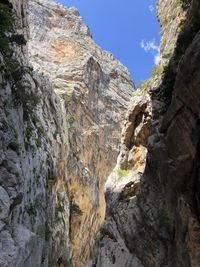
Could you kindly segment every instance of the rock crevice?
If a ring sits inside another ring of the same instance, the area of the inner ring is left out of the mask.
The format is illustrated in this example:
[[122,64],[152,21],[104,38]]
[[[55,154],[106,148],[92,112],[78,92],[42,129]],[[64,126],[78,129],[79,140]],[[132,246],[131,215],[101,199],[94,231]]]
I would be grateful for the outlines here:
[[161,26],[161,44],[159,64],[149,82],[144,83],[150,88],[142,87],[136,91],[127,69],[109,53],[101,50],[92,39],[90,31],[83,21],[77,9],[63,6],[50,0],[1,0],[0,6],[0,59],[0,266],[11,267],[61,267],[112,267],[175,267],[198,267],[200,262],[199,185],[199,143],[200,33],[200,4],[198,0],[185,1],[167,0],[158,1],[157,13]]

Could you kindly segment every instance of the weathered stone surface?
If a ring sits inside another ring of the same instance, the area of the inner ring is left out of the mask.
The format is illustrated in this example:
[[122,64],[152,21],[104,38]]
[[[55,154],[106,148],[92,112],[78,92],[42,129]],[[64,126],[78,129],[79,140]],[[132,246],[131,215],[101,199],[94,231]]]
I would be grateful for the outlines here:
[[1,210],[0,219],[0,230],[2,230],[2,229],[5,225],[8,220],[10,207],[10,200],[9,196],[3,187],[0,187],[0,212]]
[[[136,266],[153,267],[157,266],[198,267],[200,262],[199,253],[199,226],[199,112],[199,96],[200,80],[199,57],[200,45],[199,32],[200,28],[199,19],[199,1],[159,1],[158,8],[158,13],[163,32],[162,38],[163,46],[161,53],[160,66],[167,64],[165,72],[160,79],[160,84],[151,94],[152,120],[152,130],[147,138],[146,167],[141,171],[139,188],[134,181],[135,173],[129,183],[130,172],[121,172],[121,179],[115,174],[110,176],[106,185],[106,192],[107,208],[106,219],[102,230],[100,242],[96,258],[93,266],[103,267],[116,266]],[[127,166],[127,157],[122,145],[121,157],[118,158],[118,165]],[[129,140],[133,125],[125,124],[124,130]],[[129,253],[118,252],[122,242]],[[120,264],[115,260],[120,256],[124,260]],[[131,258],[137,259],[138,263],[130,263]],[[138,108],[144,112],[142,102]],[[135,168],[132,160],[129,169]],[[170,52],[168,58],[165,56]],[[127,185],[121,187],[123,183]]]
[[137,206],[137,194],[140,189],[141,179],[141,175],[145,169],[147,149],[147,138],[151,135],[152,121],[152,109],[150,97],[147,93],[139,94],[135,93],[130,102],[122,132],[121,145],[121,149],[117,160],[117,164],[108,179],[105,186],[107,210],[104,224],[101,230],[100,242],[98,250],[97,257],[93,263],[96,266],[106,266],[104,267],[114,266],[118,267],[123,266],[135,266],[140,267],[144,266],[140,258],[137,254],[133,254],[132,247],[133,240],[132,240],[134,233],[136,236],[134,218],[140,218],[140,212]]
[[[13,85],[11,80],[5,78],[5,73],[10,71],[5,63],[7,59],[5,53],[1,54],[1,63],[4,67],[0,77],[3,88],[1,92],[1,153],[0,180],[2,188],[1,201],[1,206],[3,210],[1,214],[1,244],[7,238],[7,245],[0,257],[5,266],[13,267],[18,254],[18,261],[15,265],[22,267],[29,266],[33,261],[35,266],[56,266],[60,264],[68,265],[71,260],[74,266],[84,266],[91,257],[96,236],[103,221],[105,212],[105,203],[103,190],[106,178],[114,166],[117,157],[121,128],[127,104],[134,88],[128,72],[111,54],[104,52],[93,42],[89,30],[84,24],[77,10],[72,8],[66,8],[51,1],[28,1],[28,20],[29,32],[27,28],[26,6],[24,2],[11,1],[23,28],[19,30],[19,34],[23,34],[28,41],[28,55],[26,45],[13,44],[11,48],[15,53],[15,58],[24,70],[18,81]],[[13,230],[17,236],[23,232],[24,236],[20,242],[15,242],[13,235]],[[25,90],[18,100],[20,102],[15,105],[15,98],[20,95],[20,90]],[[27,60],[33,64],[34,71],[30,70]],[[29,110],[27,105],[31,105],[32,101],[36,104]],[[13,92],[13,86],[16,87],[16,96]],[[12,258],[8,253],[10,247]],[[37,250],[34,246],[38,242]]]
[[[0,43],[0,60],[0,266],[9,267],[51,267],[66,266],[126,267],[175,267],[198,267],[200,262],[199,185],[199,122],[200,54],[199,16],[200,4],[198,0],[186,1],[166,0],[158,2],[158,15],[162,28],[161,54],[158,68],[151,87],[151,93],[139,91],[133,94],[134,87],[127,70],[110,54],[101,50],[93,41],[88,27],[84,24],[77,10],[73,8],[66,8],[49,0],[29,0],[28,5],[28,17],[26,13],[26,0],[12,0],[13,7],[18,16],[18,29],[14,29],[21,41],[10,43],[10,47],[6,52]],[[107,207],[105,216],[104,184]],[[94,250],[96,246],[96,256],[91,260]],[[14,33],[10,32],[7,36],[11,37]],[[33,65],[34,70],[31,69],[29,63]],[[120,134],[122,128],[121,145]]]
[[134,88],[127,69],[110,54],[101,50],[94,42],[88,29],[83,22],[76,8],[66,8],[51,1],[34,0],[29,2],[28,13],[28,20],[30,28],[30,38],[28,44],[30,60],[34,68],[48,77],[52,83],[54,90],[61,100],[66,109],[67,134],[69,149],[67,157],[66,186],[66,193],[70,195],[71,201],[70,230],[72,250],[71,254],[73,266],[83,266],[90,260],[95,243],[96,237],[105,215],[104,185],[107,177],[114,167],[117,157],[122,123],[127,105]]
[[11,229],[0,232],[0,237],[1,243],[0,266],[30,266],[34,263],[35,266],[41,266],[41,262],[43,247],[43,241],[36,235],[32,232],[25,228],[20,225],[16,225]]
[[147,149],[147,139],[151,133],[151,124],[152,110],[150,96],[147,94],[133,94],[135,95],[131,98],[122,133],[121,147],[120,154],[117,161],[117,168],[122,169],[133,169],[139,172],[143,172],[145,166],[145,162]]
[[[0,226],[1,230],[0,235],[0,266],[11,267],[25,267],[32,266],[36,267],[45,266],[50,266],[52,261],[56,262],[61,252],[69,260],[69,239],[69,227],[64,231],[59,233],[62,237],[57,242],[55,237],[52,245],[52,236],[55,232],[54,229],[56,218],[56,206],[57,200],[59,197],[59,204],[65,206],[66,215],[60,216],[65,218],[64,223],[59,223],[61,229],[63,224],[69,224],[69,196],[67,195],[64,200],[60,197],[64,186],[55,189],[57,183],[61,184],[65,177],[65,164],[61,175],[59,167],[61,160],[66,162],[67,146],[67,135],[65,132],[67,128],[63,119],[67,116],[58,98],[53,92],[50,83],[44,76],[32,71],[27,62],[26,45],[25,40],[22,45],[15,42],[9,44],[9,47],[6,52],[1,42],[0,57],[0,83],[1,87],[0,94]],[[16,25],[21,28],[15,32],[10,32],[10,36],[17,33],[18,35],[27,39],[28,35],[25,12],[26,8],[26,1],[12,1],[15,14]],[[64,238],[65,251],[63,253],[60,245]],[[9,7],[8,1],[4,1],[5,8]],[[5,42],[7,40],[4,35]]]

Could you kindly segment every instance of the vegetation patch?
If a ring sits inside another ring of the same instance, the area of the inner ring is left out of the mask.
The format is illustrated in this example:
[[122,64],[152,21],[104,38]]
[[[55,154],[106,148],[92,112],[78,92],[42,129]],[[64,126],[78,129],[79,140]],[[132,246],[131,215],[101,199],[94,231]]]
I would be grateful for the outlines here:
[[16,34],[16,30],[20,27],[19,19],[15,13],[11,4],[7,0],[1,1],[0,2],[0,51],[3,56],[3,62],[0,63],[0,69],[4,76],[1,85],[1,89],[5,89],[7,82],[11,85],[13,96],[13,101],[14,105],[22,105],[24,113],[24,119],[27,120],[32,116],[33,111],[40,101],[39,97],[36,93],[31,91],[31,86],[27,85],[27,82],[25,78],[25,74],[32,71],[31,68],[23,66],[19,59],[15,56],[14,56],[12,44],[14,43],[18,45],[26,45],[26,40],[22,34]]
[[146,91],[152,87],[152,82],[149,78],[149,80],[145,80],[141,82],[140,83],[138,86],[138,88],[142,91]]
[[1,1],[0,4],[0,19],[1,17],[0,24],[0,50],[4,55],[8,53],[10,53],[9,44],[9,38],[8,36],[10,32],[13,32],[14,28],[15,17],[14,13],[12,9],[12,5],[7,1]]
[[129,200],[129,193],[125,190],[124,190],[120,193],[119,197],[119,201],[125,201]]
[[32,126],[30,123],[28,123],[25,130],[25,136],[28,141],[30,140],[33,133],[34,128]]
[[78,204],[75,202],[74,196],[72,193],[70,196],[70,214],[73,214],[82,215],[83,213],[80,208]]
[[72,220],[73,216],[82,216],[83,214],[83,213],[81,209],[77,203],[75,202],[73,194],[71,194],[70,199],[69,214],[69,237],[71,241],[72,241],[74,237],[73,238],[72,224]]
[[14,96],[14,101],[15,105],[22,105],[24,114],[24,119],[26,120],[30,119],[33,115],[33,113],[37,105],[39,104],[40,100],[39,96],[37,94],[27,90],[27,89],[24,85],[22,80],[16,82],[13,90]]
[[164,66],[156,65],[153,69],[151,73],[151,78],[155,78],[157,76],[161,76],[163,74],[164,70]]
[[160,51],[162,54],[164,50],[167,43],[167,37],[166,36],[162,38],[162,41],[160,47]]
[[80,208],[79,205],[74,202],[72,202],[70,206],[70,211],[72,214],[76,214],[81,216],[83,213]]
[[18,143],[14,142],[10,142],[8,146],[8,148],[9,148],[14,151],[18,154],[20,153],[20,145]]
[[42,140],[39,138],[38,137],[35,141],[35,143],[38,149],[39,148],[42,146]]
[[37,230],[37,234],[43,239],[45,239],[45,241],[48,241],[49,240],[52,233],[51,229],[49,225],[50,224],[45,223],[47,224],[41,225],[39,225]]
[[128,170],[120,169],[116,171],[118,176],[120,177],[124,177],[128,176],[129,172]]
[[37,212],[36,205],[32,203],[30,203],[26,208],[26,210],[29,216],[36,216],[37,214]]

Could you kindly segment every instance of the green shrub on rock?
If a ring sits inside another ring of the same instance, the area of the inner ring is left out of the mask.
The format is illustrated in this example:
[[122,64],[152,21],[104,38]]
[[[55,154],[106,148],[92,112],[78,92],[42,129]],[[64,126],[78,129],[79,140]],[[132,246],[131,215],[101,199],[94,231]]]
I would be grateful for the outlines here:
[[116,171],[118,172],[117,173],[119,177],[124,177],[128,176],[129,172],[128,170],[120,169]]

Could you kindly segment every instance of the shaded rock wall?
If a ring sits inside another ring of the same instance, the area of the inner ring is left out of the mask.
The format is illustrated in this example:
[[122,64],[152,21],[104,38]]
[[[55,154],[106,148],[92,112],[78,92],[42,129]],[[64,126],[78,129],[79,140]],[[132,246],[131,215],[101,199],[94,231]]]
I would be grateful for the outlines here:
[[[142,266],[147,267],[172,266],[198,266],[200,261],[199,256],[199,133],[199,89],[200,85],[199,54],[200,4],[198,0],[188,1],[158,1],[158,16],[162,26],[161,57],[150,87],[145,91],[140,90],[133,94],[134,87],[127,70],[110,54],[101,50],[92,40],[90,32],[76,9],[64,7],[50,0],[12,1],[14,14],[8,0],[1,0],[0,13],[4,7],[9,15],[0,21],[0,158],[0,266],[17,266],[22,267],[33,266],[92,266],[105,267]],[[105,220],[104,184],[106,189],[106,216]],[[96,246],[96,256],[92,259]]]
[[[67,159],[67,169],[66,174],[67,178],[66,189],[71,199],[70,230],[70,236],[72,247],[71,255],[74,266],[83,266],[90,258],[94,246],[97,233],[104,218],[105,209],[103,191],[105,180],[111,170],[116,158],[117,152],[116,146],[118,142],[121,127],[119,122],[123,119],[123,115],[128,98],[133,89],[129,75],[122,65],[113,59],[112,56],[103,52],[96,46],[92,40],[88,29],[83,23],[78,13],[78,11],[72,8],[65,8],[52,2],[31,1],[29,5],[29,19],[30,31],[29,52],[31,61],[35,69],[46,74],[50,79],[56,92],[65,106],[68,133],[69,153]],[[68,224],[63,227],[67,230]],[[127,96],[124,92],[125,88],[127,92]],[[59,212],[65,213],[64,209]],[[117,72],[114,68],[118,68]]]
[[[15,266],[67,266],[71,264],[75,266],[84,266],[91,257],[99,228],[104,219],[105,209],[105,203],[103,190],[106,178],[112,169],[116,160],[121,127],[128,101],[133,91],[134,87],[127,69],[110,54],[101,50],[92,40],[89,30],[84,24],[77,10],[73,8],[66,8],[51,1],[13,1],[11,6],[7,0],[2,0],[0,4],[5,15],[9,8],[9,15],[5,23],[1,22],[1,33],[4,41],[0,42],[1,54],[1,74],[0,78],[1,86],[1,134],[0,193],[1,200],[0,231],[0,242],[2,249],[0,253],[0,265],[10,267]],[[28,17],[26,12],[28,8]]]
[[0,93],[0,128],[0,138],[1,142],[0,149],[0,226],[0,266],[18,266],[50,266],[52,261],[54,267],[61,254],[65,255],[65,261],[69,258],[69,249],[62,251],[62,247],[57,248],[63,240],[65,247],[69,247],[69,230],[64,231],[60,229],[59,234],[63,239],[56,243],[55,221],[57,220],[56,210],[58,200],[65,208],[66,212],[64,224],[69,225],[69,202],[68,197],[63,190],[63,186],[57,187],[65,178],[65,166],[67,151],[67,142],[63,117],[66,116],[58,97],[54,94],[48,79],[32,70],[27,59],[27,48],[26,44],[29,34],[26,19],[26,1],[12,1],[13,7],[6,1],[1,1],[1,9],[3,18],[1,24],[0,62],[1,66],[0,79],[1,88]]
[[[153,78],[159,79],[150,90],[152,113],[152,129],[150,136],[146,135],[147,149],[145,170],[141,173],[130,171],[136,169],[140,160],[127,165],[127,157],[123,147],[118,160],[118,165],[125,169],[123,172],[119,170],[111,176],[106,184],[107,209],[105,222],[101,232],[99,248],[92,266],[149,266],[199,266],[199,226],[199,202],[198,198],[199,178],[198,168],[199,154],[199,90],[200,86],[199,53],[199,36],[200,24],[199,1],[158,1],[158,15],[162,26],[161,57],[157,71],[162,69],[162,73]],[[136,116],[134,116],[131,124],[128,128],[133,130],[135,136],[138,132],[135,123]],[[143,94],[147,104],[149,100],[148,91],[144,92],[139,91],[135,94]],[[146,115],[142,102],[140,107],[141,117]],[[123,132],[128,132],[126,123]],[[133,114],[138,105],[132,107]],[[124,137],[122,137],[122,145],[124,142]],[[137,144],[137,137],[134,144]]]
[[[134,87],[127,69],[110,54],[101,50],[93,41],[89,30],[85,25],[77,10],[73,8],[66,8],[51,1],[28,1],[28,15],[27,20],[29,32],[28,37],[28,61],[32,64],[34,71],[49,81],[53,89],[52,95],[56,97],[60,112],[59,116],[50,101],[50,111],[56,116],[53,121],[49,117],[49,124],[46,130],[50,135],[51,149],[48,153],[47,162],[50,166],[47,173],[49,197],[46,201],[52,205],[52,217],[50,239],[48,247],[51,251],[50,266],[73,264],[73,266],[84,266],[91,257],[99,229],[104,219],[105,212],[104,187],[105,182],[116,161],[122,123],[129,98],[132,94]],[[51,129],[51,124],[56,124],[59,130]],[[57,143],[59,153],[55,152]],[[62,117],[59,122],[56,118]],[[42,117],[44,112],[40,112]]]

